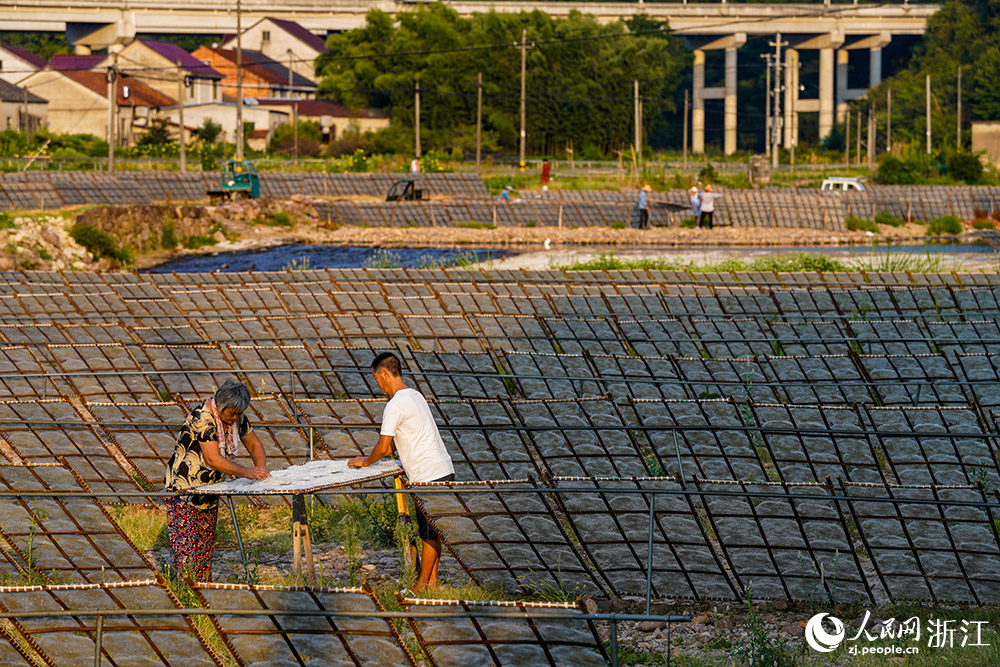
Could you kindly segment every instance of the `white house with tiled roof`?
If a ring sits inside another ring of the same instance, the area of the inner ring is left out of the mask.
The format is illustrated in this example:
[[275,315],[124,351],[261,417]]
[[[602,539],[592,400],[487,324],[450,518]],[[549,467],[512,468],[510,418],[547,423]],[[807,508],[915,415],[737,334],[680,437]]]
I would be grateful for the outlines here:
[[[293,21],[267,17],[252,25],[242,33],[241,48],[257,51],[286,66],[291,59],[291,68],[298,74],[313,82],[317,81],[315,70],[315,59],[326,50],[325,39],[307,30]],[[226,49],[234,49],[236,45],[235,35],[228,35],[221,46]]]
[[30,75],[46,66],[46,60],[23,48],[0,44],[0,79],[16,85]]

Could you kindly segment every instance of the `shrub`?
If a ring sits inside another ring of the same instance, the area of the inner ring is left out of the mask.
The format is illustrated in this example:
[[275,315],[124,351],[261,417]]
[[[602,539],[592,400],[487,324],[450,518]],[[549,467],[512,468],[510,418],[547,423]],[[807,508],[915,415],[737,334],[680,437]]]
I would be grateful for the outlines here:
[[881,211],[876,214],[874,219],[876,223],[883,224],[894,227],[899,227],[905,225],[906,221],[902,218],[897,217],[886,211]]
[[611,229],[624,229],[626,226],[625,222],[619,221],[613,221],[610,225]]
[[174,222],[170,220],[163,221],[161,237],[161,247],[168,249],[172,249],[176,247],[178,243],[175,232]]
[[949,175],[955,180],[959,180],[971,185],[977,183],[981,180],[983,172],[983,166],[977,155],[960,151],[949,156],[947,162],[947,167]]
[[874,221],[854,216],[849,216],[844,220],[849,231],[866,231],[874,233],[880,232],[877,225]]
[[88,224],[77,223],[70,229],[70,236],[79,244],[88,250],[94,258],[107,257],[114,260],[120,265],[132,264],[134,260],[131,254],[126,248],[117,246],[113,238],[106,232]]
[[882,160],[876,173],[875,179],[879,184],[896,185],[910,185],[918,183],[922,178],[926,170],[924,166],[919,160],[911,159],[904,161],[888,154]]
[[973,220],[980,220],[989,218],[990,216],[989,212],[983,209],[975,208],[973,212]]
[[1000,222],[1000,209],[996,209],[998,210],[994,210],[991,216],[995,221]]
[[16,227],[13,216],[11,216],[8,212],[4,211],[0,211],[0,229],[12,229]]
[[996,224],[993,220],[983,218],[972,221],[972,228],[979,230],[992,230],[996,229]]
[[958,234],[962,232],[962,224],[960,220],[953,216],[947,215],[933,219],[928,223],[926,233],[927,235]]
[[697,219],[693,216],[688,216],[680,221],[679,226],[682,228],[695,228],[697,224]]
[[699,181],[706,183],[716,183],[719,179],[718,175],[711,163],[707,163],[705,167],[699,171]]

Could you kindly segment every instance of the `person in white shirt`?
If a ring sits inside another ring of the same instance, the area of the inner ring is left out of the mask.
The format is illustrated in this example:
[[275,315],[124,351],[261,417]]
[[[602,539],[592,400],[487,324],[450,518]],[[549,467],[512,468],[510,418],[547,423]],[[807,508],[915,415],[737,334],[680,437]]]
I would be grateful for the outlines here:
[[707,223],[707,229],[713,229],[713,219],[715,204],[718,199],[722,198],[722,194],[713,192],[713,188],[712,184],[707,184],[704,191],[701,195],[701,213],[698,222],[698,227],[701,228],[703,223]]
[[419,169],[420,165],[419,158],[416,157],[411,160],[410,167],[410,173],[415,174],[419,173]]
[[[372,372],[379,387],[390,399],[384,410],[379,441],[369,456],[353,457],[348,463],[349,467],[364,467],[375,463],[392,452],[395,447],[410,484],[450,481],[454,480],[454,467],[426,401],[421,393],[409,387],[402,381],[400,361],[394,354],[387,352],[377,356],[372,363]],[[418,594],[426,588],[435,589],[441,549],[441,540],[418,507],[417,515],[418,531],[423,545],[418,580],[412,590]]]

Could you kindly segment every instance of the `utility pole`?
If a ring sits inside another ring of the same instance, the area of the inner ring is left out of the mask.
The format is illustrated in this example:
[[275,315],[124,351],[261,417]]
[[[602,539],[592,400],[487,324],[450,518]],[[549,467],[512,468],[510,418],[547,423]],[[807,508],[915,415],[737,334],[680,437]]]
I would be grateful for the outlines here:
[[783,44],[781,40],[781,34],[779,31],[776,35],[776,40],[769,44],[775,47],[774,66],[775,67],[773,84],[774,106],[773,110],[774,114],[774,119],[772,125],[772,133],[773,143],[771,155],[773,169],[779,166],[780,149],[781,121],[780,100],[781,84],[780,86],[781,54],[781,48]]
[[292,68],[293,64],[293,51],[289,48],[287,52],[289,62],[288,69],[288,84],[289,98],[293,97],[293,89],[294,85],[293,76],[293,72]]
[[181,62],[179,59],[176,63],[178,70],[178,130],[179,152],[179,169],[180,173],[186,173],[186,139],[184,115],[184,88],[185,77]]
[[236,75],[237,79],[236,122],[236,135],[235,139],[236,145],[236,160],[242,160],[244,156],[243,107],[243,83],[242,60],[242,45],[241,0],[237,0],[236,9],[237,28],[236,41]]
[[856,131],[857,135],[856,140],[856,164],[860,166],[861,162],[861,129],[862,115],[860,107],[857,116],[857,122]]
[[931,83],[930,76],[929,73],[926,77],[926,152],[929,156],[931,154],[932,132],[931,109]]
[[294,160],[297,167],[299,160],[299,148],[297,122],[297,108],[298,104],[297,101],[292,101],[291,105],[292,107],[293,140],[294,150]]
[[962,67],[960,63],[958,67],[957,78],[957,125],[956,148],[959,152],[962,148]]
[[481,144],[482,122],[482,99],[483,95],[482,72],[479,72],[477,82],[477,124],[476,147],[476,173],[481,174]]
[[873,170],[875,162],[876,142],[876,134],[875,113],[874,106],[871,106],[868,117],[868,130],[867,153],[868,170]]
[[526,29],[523,28],[520,46],[521,50],[521,76],[520,99],[520,129],[519,162],[520,172],[523,173],[525,169],[526,147],[526,50]]
[[796,89],[793,94],[789,97],[788,102],[790,111],[789,118],[789,122],[791,127],[789,147],[790,165],[795,165],[795,152],[798,135],[798,119],[796,113],[795,104],[799,93],[798,86],[798,73],[794,77]]
[[415,84],[415,155],[418,160],[421,156],[420,125],[420,85],[418,80]]
[[850,113],[850,109],[849,105],[846,112],[845,125],[845,165],[849,167],[850,165],[850,138],[851,140],[850,127],[851,122]]
[[760,57],[766,60],[766,73],[765,98],[766,102],[765,113],[765,153],[767,157],[771,157],[771,59],[772,57],[770,53],[760,54]]
[[892,149],[891,144],[891,131],[892,127],[891,123],[892,115],[892,101],[891,86],[887,86],[887,125],[886,148],[886,153],[891,153]]
[[642,132],[639,90],[639,84],[638,80],[634,80],[634,145],[636,165],[638,171],[641,175],[641,138]]
[[688,127],[690,111],[689,108],[689,91],[685,88],[684,105],[683,136],[683,168],[687,169],[688,163]]
[[118,74],[117,61],[117,52],[113,56],[112,64],[108,69],[106,76],[108,87],[107,93],[108,99],[108,161],[107,168],[108,172],[114,171],[115,125],[117,94],[117,78]]
[[24,87],[23,92],[23,112],[25,135],[25,144],[30,146],[30,117],[28,111],[28,92],[27,87]]

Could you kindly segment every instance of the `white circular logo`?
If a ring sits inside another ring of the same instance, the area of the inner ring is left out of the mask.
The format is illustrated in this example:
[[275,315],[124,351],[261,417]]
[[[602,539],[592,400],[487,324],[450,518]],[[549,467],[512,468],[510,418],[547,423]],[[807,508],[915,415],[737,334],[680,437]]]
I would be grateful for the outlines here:
[[[805,629],[805,638],[810,647],[819,652],[833,652],[845,638],[844,624],[837,618],[825,613],[821,613],[812,617],[808,622]],[[828,616],[834,628],[834,633],[827,633],[822,626],[822,620]]]

